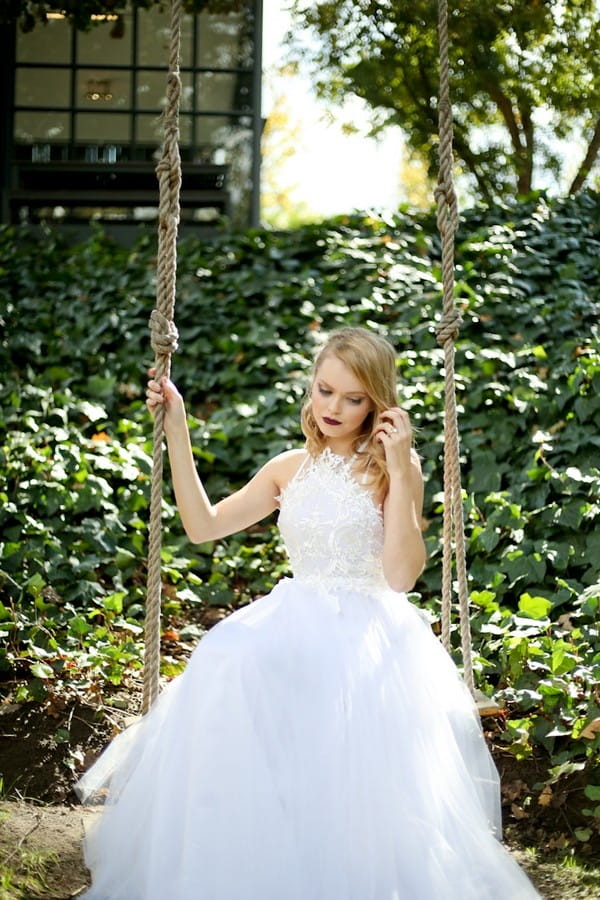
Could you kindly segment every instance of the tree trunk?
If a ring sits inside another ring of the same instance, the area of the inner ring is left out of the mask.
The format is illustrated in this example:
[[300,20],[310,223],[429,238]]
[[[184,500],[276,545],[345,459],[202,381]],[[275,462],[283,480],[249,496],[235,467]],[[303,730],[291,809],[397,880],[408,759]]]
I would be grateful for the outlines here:
[[521,155],[522,167],[519,172],[519,194],[527,194],[531,192],[532,188],[534,155],[534,127],[531,114],[531,109],[528,107],[523,107],[521,111],[523,132],[525,139],[525,146]]
[[490,97],[495,103],[509,133],[513,149],[514,168],[517,176],[517,194],[522,195],[528,194],[531,190],[532,184],[533,156],[533,127],[529,110],[519,110],[521,122],[520,123],[510,100],[494,82],[488,82],[487,86]]
[[495,199],[493,190],[488,178],[482,173],[478,163],[477,154],[472,151],[467,140],[463,136],[455,121],[453,135],[453,143],[454,149],[457,155],[465,164],[469,172],[474,176],[479,190],[484,200],[491,203]]
[[568,195],[573,195],[581,189],[595,162],[600,151],[600,119],[598,119],[595,129],[588,147],[586,155],[568,191]]

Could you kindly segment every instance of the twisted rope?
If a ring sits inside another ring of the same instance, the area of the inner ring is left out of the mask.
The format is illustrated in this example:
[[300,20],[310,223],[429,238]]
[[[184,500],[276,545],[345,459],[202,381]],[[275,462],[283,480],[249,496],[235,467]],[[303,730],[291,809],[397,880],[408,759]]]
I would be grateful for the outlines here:
[[[177,239],[180,211],[179,198],[181,182],[181,166],[179,150],[179,106],[181,91],[179,64],[181,38],[182,0],[171,0],[171,31],[167,85],[167,101],[164,117],[164,134],[162,154],[156,170],[159,184],[159,202],[156,307],[150,318],[151,344],[155,354],[156,380],[170,375],[171,355],[177,348],[177,331],[173,322],[175,301],[177,264]],[[153,437],[153,465],[150,508],[147,591],[145,629],[145,650],[142,712],[146,714],[158,695],[160,664],[161,583],[161,522],[163,459],[164,409],[159,404],[154,418]]]
[[456,405],[455,370],[455,341],[459,334],[461,317],[454,300],[454,246],[458,217],[457,201],[453,181],[453,127],[449,83],[449,60],[448,7],[447,0],[439,0],[438,7],[439,58],[440,64],[439,127],[439,175],[434,197],[438,205],[437,223],[441,238],[443,298],[443,313],[436,331],[437,341],[444,349],[445,385],[444,466],[443,566],[442,583],[442,640],[446,649],[450,650],[450,625],[452,598],[452,552],[454,544],[464,678],[469,690],[474,693],[462,498],[458,423]]

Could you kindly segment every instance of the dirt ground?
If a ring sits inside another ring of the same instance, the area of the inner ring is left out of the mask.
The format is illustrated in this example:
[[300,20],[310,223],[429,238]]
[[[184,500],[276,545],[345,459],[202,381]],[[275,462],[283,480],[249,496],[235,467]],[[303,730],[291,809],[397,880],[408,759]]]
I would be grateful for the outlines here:
[[[59,806],[42,806],[22,801],[0,801],[0,861],[6,861],[13,853],[12,862],[17,865],[19,854],[26,852],[47,859],[40,887],[30,887],[25,894],[0,887],[0,900],[73,900],[80,896],[90,881],[83,860],[81,846],[85,827],[98,812],[96,809],[63,805]],[[511,851],[528,873],[545,900],[597,900],[600,895],[600,870],[565,865],[563,861],[542,857],[523,849],[512,847]]]
[[[66,806],[43,806],[21,801],[0,801],[0,863],[10,867],[16,874],[15,881],[26,874],[28,858],[35,860],[37,868],[41,873],[39,889],[32,885],[26,888],[32,900],[39,897],[45,900],[69,900],[80,895],[89,883],[89,876],[83,860],[82,845],[85,823],[98,814],[93,808]],[[0,887],[0,900],[12,900],[21,896],[19,887]]]
[[[116,691],[101,707],[50,697],[46,704],[0,702],[0,774],[3,779],[3,799],[0,803],[0,900],[71,900],[81,895],[89,881],[82,854],[84,828],[98,811],[80,806],[71,788],[78,774],[87,768],[114,734],[123,728],[139,708],[139,685],[129,685],[125,691]],[[533,786],[543,778],[543,760],[515,761],[496,741],[497,725],[483,722],[502,778],[506,838],[509,848],[530,875],[544,900],[597,900],[600,896],[600,849],[586,844],[574,854],[573,830],[581,825],[579,798],[583,796],[581,785],[575,779],[541,805]]]

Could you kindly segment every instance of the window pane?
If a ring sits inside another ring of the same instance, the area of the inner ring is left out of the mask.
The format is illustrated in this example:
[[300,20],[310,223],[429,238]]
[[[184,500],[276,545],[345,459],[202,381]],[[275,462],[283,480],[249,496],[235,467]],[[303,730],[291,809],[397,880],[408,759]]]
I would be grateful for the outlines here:
[[219,68],[251,67],[254,59],[254,17],[252,0],[247,0],[247,4],[243,10],[226,14],[212,14],[204,11],[198,18],[197,59],[198,65]]
[[229,110],[241,112],[246,111],[251,111],[251,81],[252,77],[250,73],[231,73],[205,72],[198,75],[196,80],[197,92],[197,109],[202,110],[213,111]]
[[14,124],[14,137],[16,142],[29,144],[38,143],[60,143],[68,141],[70,137],[70,121],[68,113],[44,112],[25,112],[16,112]]
[[32,32],[24,33],[17,27],[16,50],[16,62],[51,63],[69,64],[71,56],[71,28],[65,19],[50,19],[46,25],[37,22]]
[[[168,8],[161,10],[156,6],[146,10],[140,10],[138,20],[138,39],[137,44],[138,66],[163,66],[166,72],[168,66],[170,42],[170,12]],[[188,66],[192,64],[191,54],[193,31],[193,16],[185,15],[182,20],[181,39],[181,66]]]
[[25,106],[68,107],[70,95],[70,69],[28,69],[18,68],[16,72],[15,102],[16,106]]
[[127,143],[130,139],[130,116],[116,113],[104,112],[100,110],[96,113],[80,113],[76,116],[75,129],[75,138],[77,142],[83,141],[102,145],[108,143]]
[[[156,148],[157,155],[162,145],[163,137],[163,125],[161,116],[140,114],[136,118],[136,143]],[[182,146],[191,144],[191,116],[180,116],[180,142]]]
[[97,69],[79,69],[76,76],[76,106],[83,109],[112,110],[119,108],[128,109],[131,104],[131,73],[126,71],[117,71]]
[[252,153],[252,132],[249,118],[237,119],[226,117],[199,117],[198,124],[201,128],[200,137],[213,145],[212,162],[219,165],[227,165],[227,183],[235,219],[240,222],[248,221],[251,193]]
[[[141,69],[138,73],[137,82],[136,107],[140,109],[160,111],[164,108],[166,101],[167,74],[160,72],[148,72]],[[192,74],[182,73],[181,82],[182,87],[180,109],[184,111],[192,109]]]
[[207,150],[211,149],[211,162],[218,164],[230,164],[238,151],[244,156],[251,148],[252,134],[249,120],[245,117],[240,119],[230,117],[204,116],[198,116],[196,124],[196,143],[199,152],[206,154]]
[[107,21],[94,23],[88,32],[77,32],[77,60],[78,64],[103,66],[110,65],[131,65],[133,21],[132,13],[127,13],[118,21]]

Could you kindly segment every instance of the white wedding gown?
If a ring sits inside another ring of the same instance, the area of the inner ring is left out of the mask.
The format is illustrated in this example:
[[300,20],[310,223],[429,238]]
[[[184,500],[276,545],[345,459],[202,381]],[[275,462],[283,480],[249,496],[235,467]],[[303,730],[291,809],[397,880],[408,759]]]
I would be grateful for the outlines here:
[[416,608],[384,582],[381,559],[383,528],[381,512],[366,489],[353,478],[350,464],[327,450],[303,466],[282,494],[279,522],[294,572],[270,593],[216,625],[200,642],[182,675],[169,684],[147,716],[116,738],[78,785],[82,799],[93,799],[99,789],[109,789],[105,809],[86,839],[86,859],[94,880],[85,900],[522,900],[539,896],[498,840],[500,817],[498,777],[482,735],[478,715],[454,665]]

